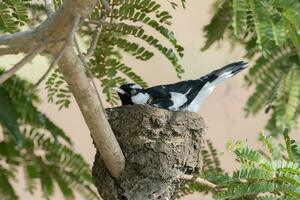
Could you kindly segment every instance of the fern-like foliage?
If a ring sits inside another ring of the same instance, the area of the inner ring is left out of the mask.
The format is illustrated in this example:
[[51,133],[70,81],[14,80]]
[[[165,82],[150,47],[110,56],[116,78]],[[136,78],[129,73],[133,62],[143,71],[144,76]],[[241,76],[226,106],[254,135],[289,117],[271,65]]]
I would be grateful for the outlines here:
[[215,199],[300,199],[299,180],[299,174],[300,170],[299,155],[298,151],[299,147],[294,140],[290,139],[286,130],[283,134],[285,139],[285,145],[275,143],[271,136],[260,135],[261,140],[265,146],[265,150],[260,151],[252,150],[246,145],[242,143],[234,147],[234,152],[237,160],[241,165],[241,169],[234,171],[231,176],[228,176],[228,179],[221,184],[225,189],[214,194]]
[[272,116],[266,127],[273,135],[281,132],[286,128],[295,128],[297,119],[299,114],[298,107],[300,100],[299,92],[300,90],[300,81],[298,72],[300,65],[299,59],[300,51],[300,14],[298,11],[300,8],[300,2],[293,0],[281,1],[283,0],[230,0],[223,2],[223,5],[218,8],[212,19],[211,23],[204,28],[207,39],[203,49],[207,49],[215,42],[226,36],[234,43],[238,43],[244,46],[246,50],[246,57],[255,63],[250,69],[245,79],[248,86],[256,85],[256,90],[249,99],[245,107],[246,113],[254,115],[264,109],[268,112],[272,112]]
[[64,78],[60,72],[59,73],[59,69],[55,69],[53,73],[51,74],[47,80],[46,84],[46,88],[48,92],[48,102],[54,103],[55,102],[58,106],[59,104],[59,109],[66,108],[68,108],[70,103],[71,92],[70,91],[68,87],[68,86],[64,80]]
[[[180,45],[170,27],[172,16],[169,12],[165,10],[159,1],[151,0],[111,0],[109,2],[112,12],[106,15],[101,4],[98,4],[91,15],[85,22],[80,25],[78,34],[83,38],[92,37],[97,31],[97,23],[101,21],[103,22],[101,34],[94,53],[89,62],[89,68],[95,78],[99,79],[103,93],[106,94],[106,100],[113,105],[117,105],[118,99],[117,94],[111,91],[111,88],[122,84],[126,82],[134,82],[144,87],[148,87],[146,83],[123,59],[124,55],[132,57],[139,61],[147,61],[153,58],[154,54],[162,54],[170,63],[179,78],[184,71],[180,61],[183,56],[184,48]],[[69,91],[58,69],[49,78],[46,84],[48,92],[49,101],[58,104],[59,108],[67,107],[69,104],[69,94],[61,91]],[[180,4],[184,7],[186,1],[169,1],[172,7],[175,8]],[[61,6],[62,1],[56,0],[55,5],[57,9]],[[91,41],[90,39],[84,39],[85,44],[89,46]],[[155,30],[156,34],[150,34],[150,29]]]
[[[172,18],[171,14],[163,9],[158,1],[148,0],[133,0],[129,1],[123,0],[112,0],[110,3],[112,10],[108,17],[110,22],[109,25],[105,26],[101,33],[99,44],[91,61],[91,68],[95,75],[102,83],[103,90],[107,95],[107,100],[113,104],[116,104],[116,94],[112,94],[110,88],[121,84],[127,81],[124,77],[126,77],[146,88],[147,85],[140,76],[135,73],[131,68],[125,64],[122,58],[124,53],[128,54],[139,60],[144,61],[150,60],[155,53],[160,53],[168,59],[179,77],[183,72],[183,68],[179,62],[180,59],[183,55],[183,48],[176,39],[173,32],[169,30],[169,25]],[[91,16],[91,20],[98,21],[102,19],[102,13],[96,9]],[[155,35],[147,33],[150,29],[154,29],[158,33]],[[93,31],[93,29],[88,25],[81,27]],[[159,39],[160,34],[166,41]]]
[[[219,200],[224,199],[228,200],[241,199],[255,199],[259,200],[264,199],[284,199],[295,200],[300,198],[300,177],[300,156],[299,152],[300,146],[288,136],[288,132],[286,129],[283,133],[284,137],[284,145],[276,143],[272,136],[259,135],[265,149],[259,150],[254,150],[241,141],[234,144],[228,145],[235,155],[236,161],[240,163],[240,168],[231,173],[227,173],[221,170],[220,167],[212,167],[211,162],[217,154],[212,152],[209,156],[205,153],[203,158],[204,160],[204,172],[196,175],[212,182],[218,185],[219,190],[208,190],[208,188],[195,183],[189,184],[183,188],[183,193],[186,194],[197,191],[198,192],[211,192],[214,199]],[[208,143],[208,147],[212,144]]]
[[[72,151],[71,139],[45,115],[37,109],[38,98],[33,85],[15,76],[0,86],[0,124],[5,138],[0,142],[0,199],[19,199],[11,184],[15,181],[16,170],[23,168],[27,190],[32,193],[36,191],[37,185],[40,184],[45,198],[48,199],[52,196],[56,183],[66,199],[73,199],[75,190],[88,199],[96,199],[97,195],[91,186],[92,182],[89,168],[81,157]],[[102,31],[94,53],[88,63],[89,67],[87,74],[98,80],[109,102],[113,104],[117,104],[117,94],[111,92],[111,88],[129,81],[132,81],[146,88],[146,83],[123,59],[124,55],[132,57],[141,63],[152,59],[155,54],[162,54],[170,63],[179,78],[183,72],[183,68],[180,63],[184,50],[170,29],[170,25],[173,17],[169,11],[162,6],[162,2],[153,0],[109,0],[109,6],[113,9],[111,13],[106,12],[100,0],[92,14],[80,22],[77,32],[80,40],[88,47],[98,30],[98,23],[102,23]],[[17,32],[25,26],[36,27],[44,20],[46,15],[43,1],[21,0],[2,0],[0,4],[0,34]],[[57,104],[59,109],[69,107],[71,93],[58,68],[47,78],[46,85],[49,101]],[[185,7],[186,0],[168,0],[172,8]],[[63,0],[53,0],[54,6],[57,11],[63,4]],[[157,34],[150,34],[150,30],[154,30]]]
[[66,199],[73,199],[75,190],[79,193],[86,199],[97,199],[98,196],[93,187],[92,179],[90,169],[82,157],[74,152],[72,146],[71,139],[36,107],[39,100],[32,84],[16,76],[14,76],[0,86],[0,122],[1,132],[0,151],[0,193],[1,199],[18,199],[16,192],[12,185],[19,169],[22,167],[26,182],[24,189],[33,194],[36,190],[39,183],[43,191],[43,195],[47,200],[53,195],[55,183],[57,184]]
[[[94,77],[99,80],[103,93],[106,94],[107,100],[113,105],[117,104],[117,95],[109,89],[127,82],[134,82],[146,88],[147,84],[139,75],[135,73],[131,66],[128,66],[123,59],[124,55],[132,57],[140,61],[148,61],[156,54],[162,54],[170,63],[179,78],[184,71],[180,61],[184,54],[184,48],[180,45],[170,27],[172,16],[161,4],[161,2],[153,0],[110,0],[109,3],[112,10],[109,14],[105,13],[103,6],[99,3],[95,8],[92,14],[80,24],[78,32],[85,42],[86,46],[90,45],[91,40],[97,31],[97,23],[102,22],[102,31],[96,49],[89,63],[89,69]],[[4,0],[0,5],[0,31],[4,33],[9,33],[18,31],[23,25],[33,26],[40,22],[45,15],[43,3],[38,1]],[[58,105],[59,109],[68,107],[70,103],[70,95],[68,87],[60,73],[59,70],[55,70],[49,77],[45,84],[48,91],[48,100]],[[185,7],[186,0],[170,0],[169,3],[174,9],[181,5]],[[60,0],[53,0],[56,9],[59,9],[63,2]],[[156,34],[150,34],[150,29],[155,30]]]
[[[97,31],[97,27],[96,23],[103,21],[102,30],[96,49],[89,63],[93,77],[98,79],[104,94],[106,94],[107,100],[113,105],[117,104],[118,96],[109,89],[127,82],[134,82],[142,86],[147,87],[146,83],[123,59],[124,55],[132,57],[140,61],[149,61],[155,54],[161,54],[168,60],[179,78],[184,71],[180,61],[183,56],[184,48],[180,45],[170,27],[171,21],[173,17],[169,11],[161,5],[161,2],[153,0],[110,0],[109,2],[112,12],[107,14],[100,2],[96,7],[92,14],[81,23],[78,32],[81,37],[85,42],[86,46],[90,45],[91,40]],[[45,10],[44,5],[41,1],[17,0],[4,0],[0,5],[0,31],[4,33],[9,33],[18,31],[23,25],[36,26],[45,15]],[[70,95],[68,87],[60,73],[59,70],[55,70],[48,78],[46,82],[46,88],[48,91],[48,100],[58,105],[59,109],[66,108],[70,105]],[[180,6],[185,7],[186,0],[168,0],[170,4],[174,9]],[[53,0],[55,8],[57,11],[64,2],[61,0]],[[150,33],[154,30],[155,34]]]
[[27,9],[29,2],[29,0],[4,0],[0,2],[0,28],[1,26],[0,33],[10,32],[9,33],[19,30],[20,26],[24,26],[28,21],[28,15],[29,13]]
[[[53,137],[57,141],[65,142],[71,145],[71,139],[44,114],[39,111],[35,104],[39,102],[39,98],[36,94],[36,91],[31,83],[16,76],[14,76],[0,86],[1,99],[0,112],[0,122],[5,132],[7,132],[11,138],[19,145],[17,146],[22,146],[22,139],[21,132],[19,127],[23,126],[28,124],[36,128],[41,128],[49,132]],[[4,70],[0,69],[0,74],[2,74]]]

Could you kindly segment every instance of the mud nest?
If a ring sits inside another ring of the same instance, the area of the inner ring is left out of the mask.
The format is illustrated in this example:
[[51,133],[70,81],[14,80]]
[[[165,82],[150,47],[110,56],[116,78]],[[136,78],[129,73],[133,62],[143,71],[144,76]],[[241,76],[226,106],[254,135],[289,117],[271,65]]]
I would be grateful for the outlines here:
[[102,159],[99,153],[96,154],[92,172],[95,184],[101,196],[106,200],[130,200],[165,199],[175,199],[178,188],[183,182],[177,178],[183,173],[189,174],[196,170],[201,169],[202,162],[201,153],[201,148],[205,131],[205,125],[203,119],[197,113],[185,112],[173,112],[148,106],[136,105],[131,106],[125,106],[108,109],[106,110],[110,123],[125,156],[126,162],[125,171],[118,180],[113,179],[105,167]]

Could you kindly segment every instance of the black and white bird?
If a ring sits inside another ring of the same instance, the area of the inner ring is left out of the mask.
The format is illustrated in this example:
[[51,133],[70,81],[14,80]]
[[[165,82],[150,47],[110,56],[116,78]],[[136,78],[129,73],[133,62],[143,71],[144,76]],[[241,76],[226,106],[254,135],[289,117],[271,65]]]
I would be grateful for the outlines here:
[[131,83],[122,85],[118,88],[113,88],[118,94],[120,98],[123,105],[142,104],[146,104],[157,107],[173,111],[184,110],[192,112],[197,112],[206,97],[211,94],[216,86],[221,83],[225,80],[235,75],[245,68],[247,63],[241,61],[239,62],[231,63],[200,78],[195,80],[191,80],[181,81],[173,84],[163,85],[156,86],[148,88],[143,88],[136,84]]

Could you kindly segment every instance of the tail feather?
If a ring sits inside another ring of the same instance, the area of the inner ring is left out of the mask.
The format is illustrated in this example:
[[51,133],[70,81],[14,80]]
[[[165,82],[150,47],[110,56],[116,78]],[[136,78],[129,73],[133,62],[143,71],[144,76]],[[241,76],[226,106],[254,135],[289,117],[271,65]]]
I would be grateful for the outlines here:
[[213,91],[216,86],[221,83],[225,80],[233,76],[242,70],[246,68],[246,63],[242,61],[238,62],[237,62],[229,64],[219,69],[212,72],[207,75],[200,78],[197,85],[190,91],[188,95],[189,95],[188,101],[181,106],[184,110],[190,111],[193,112],[197,112],[206,97],[210,95]]
[[224,73],[229,72],[234,75],[238,73],[247,67],[247,63],[243,61],[239,61],[241,62],[235,62],[227,65],[219,69],[212,72],[212,73],[216,73],[215,74],[220,76],[221,75]]
[[247,63],[242,61],[238,62],[235,62],[227,65],[221,68],[216,70],[201,78],[201,79],[205,79],[207,81],[211,83],[213,83],[213,85],[217,85],[227,79],[235,75],[247,67]]

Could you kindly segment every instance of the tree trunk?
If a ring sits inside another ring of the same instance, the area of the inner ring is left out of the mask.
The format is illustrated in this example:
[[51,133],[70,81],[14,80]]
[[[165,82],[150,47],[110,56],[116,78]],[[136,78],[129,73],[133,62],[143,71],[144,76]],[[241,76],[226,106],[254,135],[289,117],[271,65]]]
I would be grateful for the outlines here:
[[128,200],[169,199],[176,199],[176,191],[183,181],[178,178],[181,174],[191,174],[193,171],[201,169],[202,161],[200,151],[203,140],[205,129],[204,121],[197,113],[183,112],[174,112],[147,106],[135,105],[133,106],[125,106],[109,109],[107,109],[108,118],[112,128],[120,144],[126,159],[125,170],[118,180],[113,179],[108,172],[98,152],[96,156],[93,168],[93,177],[97,188],[101,196],[106,200],[113,200],[117,199]]

